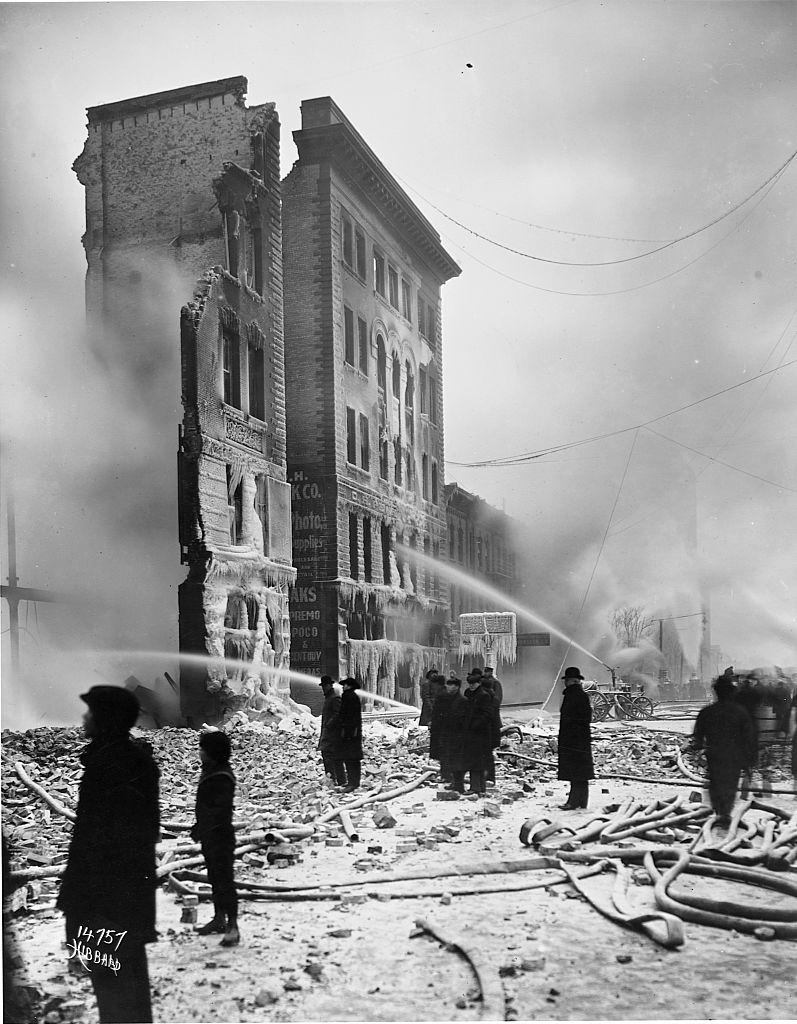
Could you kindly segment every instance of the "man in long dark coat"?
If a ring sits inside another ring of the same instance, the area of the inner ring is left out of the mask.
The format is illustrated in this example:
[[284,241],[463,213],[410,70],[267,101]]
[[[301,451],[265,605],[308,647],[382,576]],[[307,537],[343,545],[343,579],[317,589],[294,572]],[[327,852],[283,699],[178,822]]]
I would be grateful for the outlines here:
[[734,700],[734,683],[726,676],[720,676],[712,683],[717,697],[716,702],[701,709],[696,720],[692,741],[697,749],[705,748],[709,780],[709,795],[712,807],[717,816],[718,825],[728,827],[741,772],[748,767],[755,755],[755,731],[748,712]]
[[65,914],[68,949],[89,969],[102,1024],[140,1024],[153,1021],[145,943],[156,941],[155,920],[156,866],[155,847],[159,837],[159,773],[149,745],[128,736],[141,710],[133,693],[121,687],[95,686],[81,696],[88,706],[84,719],[84,733],[90,741],[79,756],[84,768],[68,860],[62,879],[57,905]]
[[[445,691],[435,699],[430,726],[430,757],[440,763],[440,781],[452,783],[456,780],[454,772],[457,765],[457,773],[464,779],[464,771],[459,772],[458,767],[461,756],[461,736],[464,705],[464,699],[460,691],[461,681],[456,677],[450,677],[444,681]],[[461,781],[450,787],[464,792],[464,785]]]
[[324,674],[320,682],[324,698],[321,716],[321,727],[318,745],[326,774],[331,777],[334,783],[339,786],[345,786],[348,780],[343,759],[340,753],[341,740],[340,731],[340,716],[341,698],[336,694],[332,677]]
[[354,678],[349,677],[341,681],[343,689],[340,706],[340,739],[339,756],[344,762],[348,781],[343,792],[352,792],[359,787],[361,779],[361,762],[363,757],[362,736],[362,715],[360,699],[356,692],[357,684]]
[[432,718],[435,699],[436,695],[434,687],[434,683],[437,672],[436,668],[432,667],[426,674],[424,680],[420,686],[421,711],[418,723],[421,726],[430,726]]
[[467,686],[464,696],[467,703],[464,713],[461,748],[463,765],[469,772],[471,793],[484,793],[486,788],[485,779],[494,764],[492,752],[495,733],[495,704],[492,696],[482,685],[482,675],[478,669],[468,674]]
[[584,678],[578,667],[567,667],[562,678],[565,686],[560,712],[558,743],[558,779],[571,782],[570,790],[566,802],[559,807],[564,810],[586,808],[588,804],[588,781],[594,778],[594,767],[592,754],[590,725],[592,715],[590,702],[581,685]]

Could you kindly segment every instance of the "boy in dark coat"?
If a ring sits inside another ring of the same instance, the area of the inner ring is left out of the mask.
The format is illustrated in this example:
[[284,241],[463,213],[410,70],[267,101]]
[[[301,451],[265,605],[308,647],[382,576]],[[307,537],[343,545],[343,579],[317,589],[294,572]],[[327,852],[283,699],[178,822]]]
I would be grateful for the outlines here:
[[197,789],[195,812],[196,822],[191,831],[192,839],[200,842],[210,884],[213,892],[214,917],[196,931],[202,935],[217,933],[223,934],[221,945],[226,947],[238,944],[240,937],[237,923],[238,901],[234,878],[234,859],[235,835],[232,820],[236,779],[230,766],[231,744],[228,736],[219,730],[200,734],[199,744],[202,769]]
[[321,727],[318,745],[326,774],[331,777],[334,783],[339,786],[344,786],[348,783],[344,762],[340,754],[341,739],[340,734],[340,714],[341,698],[336,694],[332,677],[324,674],[321,678],[320,683],[324,697],[324,702],[321,715]]
[[571,782],[569,795],[564,805],[559,806],[564,810],[586,808],[588,803],[588,780],[594,778],[594,769],[591,745],[591,704],[581,685],[584,678],[578,667],[567,667],[562,678],[565,686],[560,712],[558,743],[558,779]]
[[141,709],[133,693],[121,687],[95,686],[80,697],[89,706],[83,718],[85,735],[90,741],[79,756],[84,767],[71,843],[56,905],[65,913],[67,944],[90,972],[102,1024],[153,1021],[145,944],[156,941],[155,918],[156,865],[155,847],[159,837],[159,772],[149,744],[131,739],[129,733]]
[[748,767],[755,755],[755,730],[749,714],[734,698],[735,687],[731,679],[726,676],[720,676],[712,683],[717,697],[716,702],[703,708],[698,712],[692,742],[697,749],[705,748],[709,780],[709,792],[712,808],[716,814],[718,825],[727,827],[730,823],[732,810],[741,772]]
[[339,754],[344,762],[349,783],[344,787],[344,792],[352,792],[359,787],[361,779],[361,762],[363,757],[362,736],[362,721],[361,702],[356,692],[357,681],[350,677],[340,681],[343,688],[340,707],[340,735],[341,739]]

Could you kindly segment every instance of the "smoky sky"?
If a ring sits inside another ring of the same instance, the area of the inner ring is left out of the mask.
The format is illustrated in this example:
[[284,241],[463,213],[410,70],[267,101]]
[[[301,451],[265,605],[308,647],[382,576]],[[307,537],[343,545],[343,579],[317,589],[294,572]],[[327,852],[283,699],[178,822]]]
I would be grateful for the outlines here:
[[[302,99],[329,94],[435,227],[464,272],[442,292],[446,477],[507,511],[525,528],[525,599],[591,651],[603,644],[612,607],[638,603],[657,615],[692,613],[704,594],[711,607],[712,637],[730,664],[794,664],[797,567],[795,433],[795,276],[797,169],[786,161],[796,149],[795,6],[788,3],[518,3],[7,4],[2,7],[2,104],[3,404],[4,475],[13,466],[17,512],[18,570],[22,583],[74,593],[69,609],[40,606],[21,641],[30,714],[69,718],[72,697],[102,672],[153,678],[167,666],[156,658],[134,664],[66,653],[97,648],[175,651],[179,559],[176,511],[176,431],[180,419],[178,318],[185,282],[167,281],[154,300],[175,327],[132,348],[120,338],[90,338],[83,313],[83,190],[70,168],[85,142],[85,107],[236,74],[249,77],[248,104],[275,101],[282,121],[282,170],[290,170]],[[608,434],[614,435],[501,469],[453,465],[540,451]]]

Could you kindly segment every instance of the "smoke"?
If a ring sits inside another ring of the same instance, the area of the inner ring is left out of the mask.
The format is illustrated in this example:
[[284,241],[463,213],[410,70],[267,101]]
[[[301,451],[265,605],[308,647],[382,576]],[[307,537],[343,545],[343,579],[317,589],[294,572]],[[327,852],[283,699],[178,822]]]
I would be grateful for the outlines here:
[[167,666],[129,656],[119,660],[107,651],[146,649],[177,651],[177,588],[182,578],[177,540],[176,475],[177,424],[181,421],[179,365],[179,309],[191,291],[165,268],[153,265],[144,280],[133,331],[92,330],[86,325],[82,289],[69,289],[44,273],[19,275],[6,297],[9,320],[2,356],[3,509],[3,561],[7,564],[7,501],[12,495],[16,513],[16,560],[20,585],[42,589],[64,598],[50,603],[20,604],[20,670],[12,672],[7,604],[3,602],[3,725],[9,727],[74,723],[81,713],[77,695],[89,686],[104,682],[121,685],[130,673],[150,687]]

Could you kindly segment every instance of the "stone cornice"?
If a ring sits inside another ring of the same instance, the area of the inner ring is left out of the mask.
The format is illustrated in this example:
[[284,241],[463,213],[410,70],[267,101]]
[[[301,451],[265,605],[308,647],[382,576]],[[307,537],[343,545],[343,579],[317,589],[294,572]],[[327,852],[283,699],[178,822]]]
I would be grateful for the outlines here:
[[293,134],[301,162],[316,164],[328,161],[357,184],[368,197],[386,214],[397,230],[430,264],[444,282],[461,274],[461,268],[442,246],[437,232],[348,121],[297,130]]

